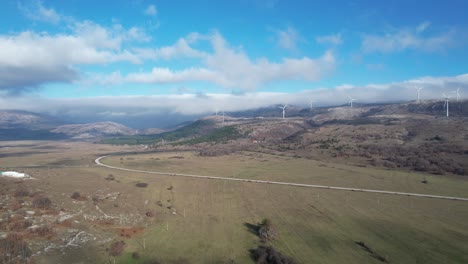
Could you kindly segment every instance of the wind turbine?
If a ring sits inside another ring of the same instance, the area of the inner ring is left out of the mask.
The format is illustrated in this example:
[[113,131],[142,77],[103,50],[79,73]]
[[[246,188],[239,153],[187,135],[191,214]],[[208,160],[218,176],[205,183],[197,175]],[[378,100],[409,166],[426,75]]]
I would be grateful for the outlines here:
[[287,104],[282,107],[278,107],[281,109],[282,109],[282,114],[283,118],[282,116],[283,120],[285,117],[285,109],[287,108]]
[[215,111],[215,115],[218,116],[218,108],[216,108]]
[[460,88],[457,88],[457,90],[451,92],[456,93],[456,100],[459,101],[460,97],[460,93],[459,92]]
[[452,97],[448,96],[444,93],[443,92],[443,96],[445,100],[444,107],[445,108],[446,106],[446,116],[449,117],[449,98],[450,98]]
[[355,99],[354,99],[349,96],[348,96],[350,100],[349,100],[348,104],[350,104],[351,109],[353,106],[353,101],[357,100]]
[[420,91],[424,88],[420,87],[415,87],[415,88],[417,91],[417,103],[421,102],[420,101]]
[[222,114],[222,121],[224,124],[225,120],[225,113],[223,109]]
[[312,101],[311,99],[310,103],[310,107],[311,111],[313,107],[313,103],[317,101]]

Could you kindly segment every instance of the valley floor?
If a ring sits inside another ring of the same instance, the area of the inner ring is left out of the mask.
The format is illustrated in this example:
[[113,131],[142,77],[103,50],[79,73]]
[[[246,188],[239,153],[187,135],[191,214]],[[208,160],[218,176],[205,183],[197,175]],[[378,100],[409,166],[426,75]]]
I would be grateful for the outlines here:
[[[251,227],[266,217],[271,220],[278,234],[270,244],[284,254],[292,257],[299,263],[425,263],[468,263],[468,202],[366,193],[347,192],[252,183],[183,178],[113,170],[95,165],[94,160],[100,156],[121,151],[138,151],[140,147],[122,147],[85,143],[33,141],[27,142],[0,142],[0,171],[13,170],[31,175],[34,180],[23,180],[0,178],[0,195],[1,211],[0,234],[5,237],[14,233],[30,243],[31,257],[36,263],[107,263],[114,260],[112,244],[124,240],[124,250],[115,259],[116,263],[202,263],[253,263],[249,251],[262,243]],[[251,152],[243,152],[217,157],[202,157],[193,152],[149,153],[111,156],[102,160],[105,164],[132,169],[302,183],[468,197],[468,178],[460,176],[440,176],[374,168],[367,168],[305,159]],[[50,208],[39,208],[35,198],[47,196],[51,202]],[[45,234],[32,232],[31,226],[49,226],[52,232]],[[30,228],[14,223],[27,221],[31,222]],[[71,198],[73,192],[78,192],[80,197]],[[5,248],[0,248],[0,253],[5,253]]]

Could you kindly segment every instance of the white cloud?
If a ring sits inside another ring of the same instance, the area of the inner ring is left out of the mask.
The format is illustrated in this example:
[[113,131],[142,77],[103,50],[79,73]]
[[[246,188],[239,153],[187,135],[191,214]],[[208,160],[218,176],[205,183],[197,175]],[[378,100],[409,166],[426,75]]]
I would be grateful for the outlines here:
[[[150,40],[145,31],[139,28],[133,27],[127,30],[119,24],[114,24],[108,28],[90,21],[80,21],[69,24],[70,33],[64,34],[56,34],[38,33],[27,31],[9,35],[0,35],[0,75],[5,77],[0,84],[0,89],[6,90],[19,89],[26,89],[50,82],[70,82],[84,76],[93,76],[90,80],[81,80],[85,83],[93,82],[102,83],[168,83],[194,81],[210,82],[224,87],[251,90],[269,82],[279,80],[292,80],[297,79],[311,81],[317,81],[333,71],[335,67],[335,58],[332,52],[325,52],[321,57],[312,59],[308,57],[296,58],[284,58],[275,62],[262,58],[252,59],[241,49],[232,48],[218,32],[206,35],[195,33],[190,34],[185,38],[181,38],[172,45],[152,48],[144,47],[138,47],[135,43],[143,43]],[[192,58],[198,61],[191,67],[176,71],[166,67],[154,67],[150,72],[130,73],[124,75],[114,73],[109,76],[100,76],[96,74],[83,74],[78,71],[80,65],[90,65],[126,62],[137,64],[148,61],[181,59]],[[193,47],[199,42],[208,42],[213,50],[204,52]],[[23,73],[21,77],[13,78],[12,73],[15,71]]]
[[137,55],[143,59],[149,59],[156,60],[161,59],[168,60],[180,58],[201,58],[207,55],[205,52],[194,49],[194,48],[190,47],[189,42],[186,38],[180,38],[176,43],[170,46],[166,46],[158,48],[137,48],[133,50]]
[[278,46],[284,49],[290,50],[294,50],[293,51],[297,49],[297,44],[300,39],[299,32],[298,34],[297,30],[290,26],[287,29],[283,30],[277,30],[276,32],[277,42]]
[[316,41],[319,43],[324,44],[330,44],[336,46],[342,44],[343,40],[342,42],[341,34],[339,33],[335,34],[323,36],[320,36],[316,37]]
[[[52,35],[45,33],[38,33],[26,31],[10,35],[0,35],[0,76],[4,77],[0,83],[0,89],[27,89],[31,87],[36,87],[44,83],[60,81],[65,82],[75,80],[80,76],[75,66],[84,65],[104,64],[115,62],[121,62],[142,63],[142,58],[135,52],[124,48],[125,43],[143,42],[148,40],[146,34],[142,29],[134,27],[127,30],[117,23],[107,28],[89,21],[75,22],[69,26],[72,32],[67,34],[58,34]],[[17,77],[13,76],[16,71]]]
[[421,98],[425,100],[430,99],[442,100],[442,93],[452,91],[460,87],[463,95],[468,89],[468,74],[449,77],[423,77],[396,83],[378,84],[371,84],[360,86],[346,84],[335,87],[301,91],[296,93],[250,92],[239,94],[200,94],[194,93],[188,94],[183,92],[191,89],[183,89],[182,94],[143,96],[116,96],[68,99],[50,99],[34,96],[25,96],[13,98],[9,97],[0,97],[0,109],[19,109],[56,114],[75,117],[85,116],[90,117],[99,115],[102,119],[111,118],[116,112],[120,116],[128,117],[135,116],[144,116],[153,117],[159,115],[170,116],[174,114],[183,115],[201,115],[213,113],[216,108],[227,112],[244,110],[281,104],[299,105],[306,106],[311,98],[317,106],[325,106],[346,104],[350,95],[360,103],[369,103],[416,100],[417,94],[414,86],[423,87]]
[[[252,90],[262,85],[272,81],[281,80],[299,80],[316,81],[322,78],[334,70],[336,63],[335,58],[332,52],[325,52],[320,58],[312,59],[307,57],[299,58],[284,58],[279,62],[272,62],[265,58],[260,58],[253,61],[241,50],[231,48],[224,38],[219,33],[215,32],[213,34],[206,36],[194,34],[189,35],[190,42],[194,42],[200,40],[205,40],[209,41],[213,49],[213,53],[206,53],[192,49],[185,39],[181,39],[173,46],[147,52],[142,52],[144,56],[156,58],[171,58],[178,54],[191,57],[198,57],[202,59],[203,66],[194,67],[178,71],[174,71],[167,68],[153,68],[151,72],[141,73],[131,73],[123,77],[115,78],[115,76],[111,76],[113,80],[135,83],[164,83],[177,82],[200,81],[211,82],[227,88],[237,88],[247,90]],[[107,83],[110,77],[102,77]]]
[[150,5],[145,9],[144,14],[150,16],[156,16],[157,14],[157,9],[155,5]]
[[62,65],[87,64],[105,63],[111,61],[128,60],[132,61],[132,56],[126,56],[125,52],[120,51],[120,44],[121,40],[110,37],[105,31],[98,30],[76,35],[55,35],[39,34],[32,32],[26,31],[13,36],[0,36],[0,66],[29,67],[42,67]]
[[18,2],[18,7],[24,14],[28,18],[32,20],[51,23],[56,24],[60,22],[64,17],[51,8],[47,8],[43,6],[42,1],[38,0],[33,0],[23,4],[22,2]]
[[[151,38],[142,28],[136,27],[125,28],[114,21],[109,27],[87,20],[81,21],[57,13],[54,9],[44,7],[41,1],[33,0],[30,5],[17,4],[21,10],[32,19],[51,22],[64,22],[65,30],[61,33],[55,33],[27,31],[9,34],[0,34],[0,90],[6,90],[13,93],[20,93],[47,83],[58,82],[74,82],[78,80],[83,84],[150,83],[182,83],[192,81],[210,82],[223,87],[245,90],[252,90],[267,83],[278,80],[297,80],[317,81],[333,71],[335,67],[335,58],[332,52],[328,51],[318,58],[283,58],[277,61],[271,61],[265,58],[250,58],[241,48],[232,48],[218,32],[205,35],[196,32],[178,40],[172,45],[155,47],[150,45]],[[176,70],[164,65],[155,67],[148,71],[141,69],[137,72],[114,72],[106,76],[98,73],[82,72],[83,66],[92,65],[105,65],[121,62],[139,64],[161,60],[169,61],[189,58],[192,66]],[[294,28],[289,27],[283,31],[278,31],[279,45],[287,49],[295,49],[300,36]],[[156,5],[149,5],[145,11],[149,15],[157,15]],[[199,46],[212,46],[208,51],[196,48],[200,42],[204,42]]]
[[429,22],[425,22],[414,28],[406,28],[393,30],[382,35],[366,35],[364,36],[361,48],[366,53],[380,52],[385,53],[396,52],[411,49],[428,52],[442,51],[455,44],[455,31],[451,30],[436,34],[424,34],[429,26]]
[[190,81],[215,81],[218,76],[213,72],[207,69],[199,68],[191,68],[179,71],[173,71],[167,68],[153,68],[150,73],[132,73],[126,76],[125,79],[126,82],[137,83],[168,83]]
[[424,22],[423,22],[417,26],[416,31],[417,32],[422,32],[426,30],[430,25],[430,22],[426,21]]

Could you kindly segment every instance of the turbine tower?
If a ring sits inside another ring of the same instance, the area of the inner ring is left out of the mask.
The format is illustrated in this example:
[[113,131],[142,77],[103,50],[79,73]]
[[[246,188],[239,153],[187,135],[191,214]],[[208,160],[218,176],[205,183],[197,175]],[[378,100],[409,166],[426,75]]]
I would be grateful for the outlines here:
[[417,103],[421,102],[420,101],[420,91],[424,88],[420,87],[415,87],[415,88],[417,91]]
[[350,100],[349,101],[348,103],[352,109],[353,106],[353,101],[357,100],[355,99],[354,99],[349,96],[348,96]]
[[222,121],[224,124],[225,120],[225,113],[223,109],[222,114]]
[[311,111],[313,107],[313,103],[317,101],[312,101],[311,99],[310,104],[310,109]]
[[284,120],[285,116],[285,109],[287,108],[287,104],[282,107],[278,107],[281,109],[282,109],[282,117]]
[[456,93],[456,100],[459,101],[460,97],[460,93],[459,92],[460,88],[457,88],[457,90],[451,92]]
[[444,93],[443,92],[443,96],[445,100],[444,105],[444,109],[446,106],[446,116],[449,117],[449,98],[450,98],[452,97],[448,96]]

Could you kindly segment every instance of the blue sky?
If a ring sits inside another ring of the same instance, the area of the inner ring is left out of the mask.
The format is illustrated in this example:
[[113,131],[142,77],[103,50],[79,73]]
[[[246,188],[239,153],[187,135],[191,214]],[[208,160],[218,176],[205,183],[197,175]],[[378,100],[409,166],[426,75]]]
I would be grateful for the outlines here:
[[[17,106],[23,108],[53,111],[36,103],[34,109],[27,98],[57,106],[55,110],[80,97],[98,103],[102,97],[123,101],[133,98],[151,98],[160,103],[174,102],[169,108],[179,113],[189,114],[194,109],[182,111],[186,97],[212,99],[201,104],[210,106],[218,104],[232,110],[283,102],[306,103],[305,97],[319,97],[325,104],[338,103],[350,94],[365,102],[389,100],[402,100],[414,93],[414,85],[424,87],[426,99],[437,98],[441,92],[457,88],[466,89],[468,59],[468,20],[464,13],[468,8],[468,2],[461,0],[437,1],[296,1],[270,0],[208,1],[133,0],[99,1],[76,0],[60,1],[42,0],[4,0],[0,4],[0,93],[4,101],[3,108]],[[226,105],[222,98],[244,95],[243,100],[255,100],[256,104]],[[269,100],[258,100],[260,94]],[[205,107],[203,111],[212,111]]]

